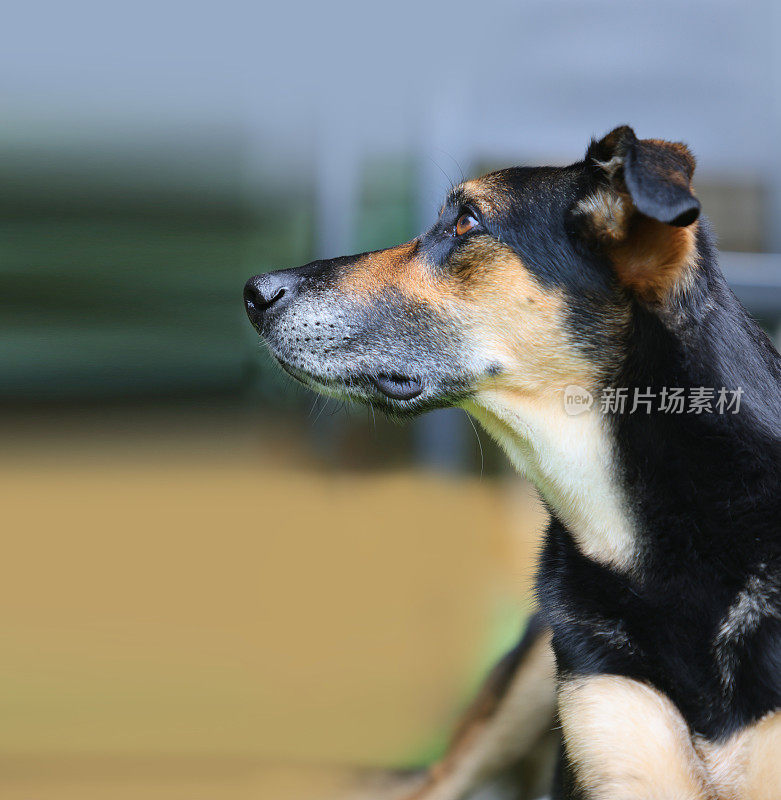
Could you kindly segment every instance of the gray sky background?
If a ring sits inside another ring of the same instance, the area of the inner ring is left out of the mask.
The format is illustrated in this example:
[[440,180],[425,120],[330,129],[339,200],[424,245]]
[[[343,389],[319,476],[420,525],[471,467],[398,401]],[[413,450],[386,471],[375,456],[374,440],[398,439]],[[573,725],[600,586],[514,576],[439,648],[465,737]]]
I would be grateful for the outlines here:
[[56,138],[55,125],[62,139],[104,137],[118,141],[178,135],[183,129],[193,137],[236,133],[274,150],[267,161],[279,165],[316,150],[319,137],[341,135],[363,150],[382,152],[415,148],[421,138],[438,137],[457,149],[536,159],[577,156],[589,135],[629,120],[641,135],[689,139],[705,168],[762,170],[775,154],[779,114],[779,8],[770,1],[695,0],[688,2],[576,2],[572,0],[466,3],[250,3],[231,1],[210,4],[140,1],[122,4],[79,0],[73,3],[31,2],[9,9],[0,38],[0,88],[12,130]]

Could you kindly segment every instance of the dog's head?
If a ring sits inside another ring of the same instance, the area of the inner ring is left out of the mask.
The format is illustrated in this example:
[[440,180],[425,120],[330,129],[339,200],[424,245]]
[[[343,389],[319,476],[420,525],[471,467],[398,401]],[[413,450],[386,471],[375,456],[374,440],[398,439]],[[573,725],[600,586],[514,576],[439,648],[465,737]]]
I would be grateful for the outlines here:
[[250,278],[245,288],[245,303],[250,320],[282,367],[305,384],[324,393],[377,404],[394,416],[478,400],[484,391],[505,391],[530,400],[561,393],[569,383],[596,390],[614,372],[621,358],[622,335],[629,323],[632,304],[663,305],[686,287],[696,269],[695,227],[700,205],[689,188],[695,161],[683,145],[636,138],[632,129],[623,126],[589,147],[585,160],[567,167],[513,168],[466,182],[450,192],[433,227],[413,241],[390,249],[315,263]]

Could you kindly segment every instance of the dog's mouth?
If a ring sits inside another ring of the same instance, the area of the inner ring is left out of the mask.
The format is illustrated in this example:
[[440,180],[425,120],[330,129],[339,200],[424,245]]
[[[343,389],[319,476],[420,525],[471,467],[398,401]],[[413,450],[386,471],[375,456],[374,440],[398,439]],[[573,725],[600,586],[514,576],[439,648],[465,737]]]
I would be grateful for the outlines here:
[[423,380],[397,372],[384,372],[362,373],[337,377],[316,374],[293,365],[276,356],[276,359],[285,371],[297,380],[312,389],[334,396],[348,396],[354,399],[370,400],[373,393],[377,392],[385,399],[402,402],[414,400],[424,392]]
[[313,371],[282,358],[272,350],[272,354],[283,369],[300,383],[312,390],[331,398],[369,404],[382,410],[391,416],[400,418],[416,415],[428,410],[456,405],[472,394],[472,387],[475,379],[467,375],[444,377],[421,370],[414,375],[393,369],[345,370],[325,367],[322,371]]
[[422,383],[417,379],[398,373],[378,373],[379,374],[368,376],[369,382],[380,392],[388,398],[395,400],[409,400],[413,399],[421,394],[423,390]]

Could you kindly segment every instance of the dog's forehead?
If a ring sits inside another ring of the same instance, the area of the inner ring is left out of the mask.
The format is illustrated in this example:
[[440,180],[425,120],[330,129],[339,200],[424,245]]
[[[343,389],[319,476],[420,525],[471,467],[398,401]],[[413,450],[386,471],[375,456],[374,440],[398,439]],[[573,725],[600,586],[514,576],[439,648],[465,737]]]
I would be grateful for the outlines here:
[[573,172],[571,167],[512,167],[486,174],[480,177],[468,180],[458,186],[452,195],[465,203],[473,205],[486,215],[498,215],[535,204],[547,205],[569,193],[567,189],[572,185]]
[[467,181],[459,185],[458,190],[466,201],[477,206],[483,211],[488,212],[505,205],[508,200],[509,188],[504,177],[504,171],[490,173]]

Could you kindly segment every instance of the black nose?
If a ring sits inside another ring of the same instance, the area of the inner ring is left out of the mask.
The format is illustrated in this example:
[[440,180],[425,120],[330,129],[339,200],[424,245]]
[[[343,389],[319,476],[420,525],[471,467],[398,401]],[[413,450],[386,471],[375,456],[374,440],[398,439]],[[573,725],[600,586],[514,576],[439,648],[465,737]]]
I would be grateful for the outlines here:
[[243,294],[247,313],[253,324],[259,323],[264,314],[273,307],[276,311],[290,300],[296,285],[298,281],[290,274],[283,271],[255,276],[249,279],[245,285]]

